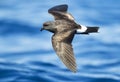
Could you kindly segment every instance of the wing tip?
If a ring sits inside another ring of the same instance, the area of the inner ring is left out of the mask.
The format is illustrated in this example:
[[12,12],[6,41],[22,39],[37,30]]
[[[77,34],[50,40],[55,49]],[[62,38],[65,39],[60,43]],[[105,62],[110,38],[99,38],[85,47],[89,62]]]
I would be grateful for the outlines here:
[[74,73],[78,72],[77,71],[77,67],[76,66],[73,68],[67,68]]
[[53,11],[57,11],[66,12],[68,8],[68,5],[67,4],[63,4],[61,5],[57,5],[49,9],[48,12],[51,13]]

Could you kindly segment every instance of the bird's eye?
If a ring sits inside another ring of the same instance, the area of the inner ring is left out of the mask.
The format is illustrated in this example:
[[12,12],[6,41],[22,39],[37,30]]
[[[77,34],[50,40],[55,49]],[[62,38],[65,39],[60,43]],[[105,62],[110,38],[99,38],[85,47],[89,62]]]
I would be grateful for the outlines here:
[[45,23],[44,25],[43,23],[43,26],[47,26],[49,25]]

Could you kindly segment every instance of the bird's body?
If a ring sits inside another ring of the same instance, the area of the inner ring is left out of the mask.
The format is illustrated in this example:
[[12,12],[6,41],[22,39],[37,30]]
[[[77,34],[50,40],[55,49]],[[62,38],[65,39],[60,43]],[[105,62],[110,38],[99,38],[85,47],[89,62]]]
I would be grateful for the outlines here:
[[89,28],[85,26],[80,25],[75,22],[73,16],[69,13],[67,11],[68,6],[66,5],[60,5],[53,7],[48,10],[48,12],[52,14],[54,16],[55,20],[56,21],[50,21],[46,22],[43,24],[43,28],[40,30],[47,30],[53,33],[54,33],[52,37],[52,44],[55,51],[58,56],[62,61],[71,71],[76,72],[77,67],[75,59],[73,50],[72,45],[73,44],[71,44],[75,34],[88,34],[93,32],[97,32],[99,27],[89,27]]

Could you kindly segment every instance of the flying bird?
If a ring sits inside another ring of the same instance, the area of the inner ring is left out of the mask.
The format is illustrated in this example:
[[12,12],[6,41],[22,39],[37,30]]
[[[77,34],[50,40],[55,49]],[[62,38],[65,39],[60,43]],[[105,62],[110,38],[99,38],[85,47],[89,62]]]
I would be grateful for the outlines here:
[[94,27],[84,26],[76,23],[73,16],[69,13],[67,12],[68,6],[69,5],[63,4],[62,5],[58,5],[53,7],[48,10],[48,13],[52,14],[54,17],[55,21],[48,21],[44,23],[42,29],[41,27],[41,31],[44,30],[45,30],[49,31],[53,33],[52,40],[52,45],[55,51],[58,56],[62,61],[68,69],[69,69],[73,72],[76,72],[77,71],[77,67],[75,59],[73,50],[72,45],[73,44],[71,44],[75,34],[82,34],[97,33],[99,28],[100,27]]

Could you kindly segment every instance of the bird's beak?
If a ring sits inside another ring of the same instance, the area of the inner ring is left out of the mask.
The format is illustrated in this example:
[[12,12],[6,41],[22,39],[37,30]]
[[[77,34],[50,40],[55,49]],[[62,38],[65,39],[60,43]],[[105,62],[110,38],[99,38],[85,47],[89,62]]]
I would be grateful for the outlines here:
[[45,28],[41,28],[40,31],[43,31],[44,29]]

